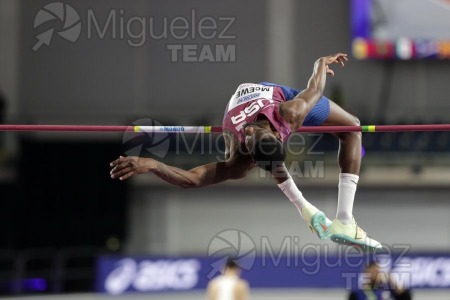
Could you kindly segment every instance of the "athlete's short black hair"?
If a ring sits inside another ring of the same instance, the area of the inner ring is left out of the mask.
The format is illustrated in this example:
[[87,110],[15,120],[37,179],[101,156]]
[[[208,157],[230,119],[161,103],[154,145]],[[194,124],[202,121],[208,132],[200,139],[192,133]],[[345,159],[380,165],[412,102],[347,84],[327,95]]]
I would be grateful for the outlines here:
[[286,158],[286,154],[285,149],[282,143],[274,137],[266,136],[256,142],[252,151],[251,156],[257,165],[261,168],[267,171],[271,171],[278,166],[282,165]]
[[232,269],[237,269],[241,268],[239,266],[236,262],[234,258],[228,258],[226,262],[226,267]]

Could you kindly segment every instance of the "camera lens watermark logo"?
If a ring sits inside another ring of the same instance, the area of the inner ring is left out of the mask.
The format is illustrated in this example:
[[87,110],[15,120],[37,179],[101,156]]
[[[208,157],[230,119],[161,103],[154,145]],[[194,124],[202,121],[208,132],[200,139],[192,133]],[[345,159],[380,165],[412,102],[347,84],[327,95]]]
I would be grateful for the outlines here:
[[54,26],[36,35],[37,41],[31,50],[36,51],[44,44],[48,46],[50,45],[55,29],[55,27],[58,27],[57,34],[63,38],[73,43],[76,42],[80,35],[81,31],[81,23],[80,16],[73,7],[65,3],[59,2],[55,2],[46,5],[39,10],[35,17],[33,29],[36,29],[46,23],[56,20],[60,22],[60,26]]
[[236,229],[228,229],[216,234],[211,241],[208,248],[208,256],[218,258],[210,265],[212,269],[207,276],[209,280],[218,273],[222,273],[224,267],[227,261],[231,259],[239,267],[244,270],[250,270],[254,265],[256,257],[256,249],[254,241],[250,237],[250,236],[243,231]]
[[[137,156],[141,157],[152,156],[156,156],[160,158],[164,158],[167,154],[169,150],[170,142],[170,137],[168,133],[157,133],[149,131],[139,132],[132,132],[126,131],[123,136],[123,140],[124,153],[128,156]],[[134,122],[133,122],[131,126],[163,126],[160,122],[147,118],[145,119],[140,119]]]
[[36,53],[43,45],[50,46],[55,32],[64,39],[74,43],[80,38],[83,23],[83,36],[88,41],[98,41],[109,39],[119,42],[124,42],[131,47],[140,47],[146,45],[150,39],[153,42],[161,41],[165,43],[165,49],[170,62],[209,63],[228,63],[237,61],[237,35],[233,32],[237,17],[231,16],[205,15],[195,9],[185,12],[182,16],[147,15],[133,11],[129,12],[124,9],[109,8],[105,6],[98,10],[88,9],[76,11],[72,6],[63,2],[53,2],[42,7],[35,15],[33,29],[38,31],[35,36],[37,40],[32,48]]

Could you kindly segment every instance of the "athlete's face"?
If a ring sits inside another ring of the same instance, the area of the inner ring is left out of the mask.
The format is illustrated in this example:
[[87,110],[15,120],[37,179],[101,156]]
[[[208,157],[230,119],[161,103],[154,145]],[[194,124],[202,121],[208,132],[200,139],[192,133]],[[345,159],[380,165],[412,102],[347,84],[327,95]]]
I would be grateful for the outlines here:
[[371,280],[371,284],[373,284],[377,283],[378,280],[379,282],[380,276],[380,267],[377,265],[372,265],[368,267],[365,272],[367,275]]
[[278,140],[282,141],[281,140],[279,133],[275,131],[275,134],[271,129],[269,124],[267,129],[265,126],[255,125],[248,125],[245,129],[245,135],[246,133],[245,142],[246,147],[249,152],[252,152],[256,143],[263,138],[269,136],[273,137],[274,135]]

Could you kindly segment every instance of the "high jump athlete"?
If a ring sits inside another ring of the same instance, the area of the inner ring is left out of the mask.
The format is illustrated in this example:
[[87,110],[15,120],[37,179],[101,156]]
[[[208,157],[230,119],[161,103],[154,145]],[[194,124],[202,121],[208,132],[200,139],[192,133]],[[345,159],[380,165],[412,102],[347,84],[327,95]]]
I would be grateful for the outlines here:
[[306,89],[302,91],[279,85],[265,82],[258,84],[249,83],[241,84],[228,102],[223,121],[223,134],[226,146],[225,161],[202,165],[190,170],[183,170],[150,158],[134,157],[120,157],[111,163],[111,177],[123,180],[138,174],[152,173],[169,183],[185,188],[197,188],[219,183],[229,179],[240,179],[245,177],[249,170],[257,166],[271,173],[278,186],[297,208],[301,216],[321,240],[329,238],[336,243],[355,245],[365,250],[375,250],[383,248],[379,242],[371,238],[357,225],[352,213],[359,175],[361,160],[361,133],[357,132],[335,133],[340,143],[338,161],[340,167],[338,201],[336,217],[332,222],[319,210],[305,199],[291,177],[284,163],[286,154],[283,145],[292,133],[302,126],[354,126],[360,124],[358,119],[327,98],[323,96],[327,74],[334,77],[334,72],[329,66],[334,63],[343,66],[348,59],[346,54],[340,53],[320,58],[315,62],[313,72]]

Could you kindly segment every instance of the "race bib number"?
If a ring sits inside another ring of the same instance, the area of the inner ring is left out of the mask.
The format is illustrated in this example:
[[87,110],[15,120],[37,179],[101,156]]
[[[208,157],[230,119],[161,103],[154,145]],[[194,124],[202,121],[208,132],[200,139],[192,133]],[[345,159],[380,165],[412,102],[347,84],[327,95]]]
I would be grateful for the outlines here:
[[244,104],[250,101],[262,98],[272,100],[274,87],[265,86],[256,84],[241,84],[231,98],[229,103],[228,110],[229,111],[240,105]]

